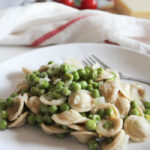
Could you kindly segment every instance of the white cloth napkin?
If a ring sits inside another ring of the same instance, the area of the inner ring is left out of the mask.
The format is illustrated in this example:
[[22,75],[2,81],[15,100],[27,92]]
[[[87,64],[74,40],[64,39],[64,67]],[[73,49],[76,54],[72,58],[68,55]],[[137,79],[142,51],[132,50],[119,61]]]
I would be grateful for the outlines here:
[[57,44],[79,42],[101,42],[112,43],[129,48],[131,48],[136,51],[147,54],[150,54],[150,20],[139,19],[120,15],[117,15],[97,10],[85,10],[81,11],[58,3],[52,2],[47,3],[38,3],[26,6],[7,9],[0,12],[0,45],[16,45],[39,46],[45,46],[53,44]]

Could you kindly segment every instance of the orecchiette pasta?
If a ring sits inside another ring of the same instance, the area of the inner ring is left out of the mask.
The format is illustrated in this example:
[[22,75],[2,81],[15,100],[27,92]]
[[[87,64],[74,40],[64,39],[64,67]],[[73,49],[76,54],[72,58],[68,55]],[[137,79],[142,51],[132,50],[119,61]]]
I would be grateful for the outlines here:
[[99,110],[104,109],[112,108],[113,111],[112,118],[119,118],[120,115],[118,110],[114,104],[107,103],[103,103],[103,104],[96,105],[96,106],[92,108],[91,112],[94,114],[99,111]]
[[85,131],[77,131],[75,132],[71,132],[71,135],[75,137],[79,142],[84,144],[88,143],[89,140],[95,137],[96,137],[96,133],[95,132]]
[[80,113],[72,109],[68,110],[70,111],[67,111],[57,114],[52,115],[52,118],[56,123],[64,125],[68,125],[76,123],[82,123],[87,121],[87,118],[82,116]]
[[[121,129],[123,126],[123,120],[120,118],[114,118],[112,119],[107,119],[103,120],[98,123],[96,128],[96,132],[100,135],[107,137],[115,136]],[[113,123],[113,127],[110,129],[106,129],[104,128],[104,124],[108,122],[112,122]]]
[[105,98],[106,102],[113,103],[115,103],[116,99],[117,99],[118,93],[120,89],[120,82],[118,81],[108,81],[103,84],[102,85],[100,88],[100,91]]
[[124,148],[127,144],[128,142],[129,136],[125,134],[124,130],[121,129],[117,135],[116,135],[111,143],[107,143],[107,142],[102,143],[101,148],[103,150],[120,150]]
[[8,117],[9,120],[12,121],[16,120],[21,114],[24,108],[24,104],[26,95],[22,96],[21,95],[15,98],[12,106],[11,106],[7,109]]
[[150,137],[150,125],[146,119],[142,117],[133,115],[129,116],[126,120],[124,124],[124,128],[125,132],[129,135],[132,140],[136,142],[140,142],[144,141]]
[[78,91],[74,93],[70,96],[69,97],[68,102],[72,109],[73,109],[79,112],[87,112],[91,110],[94,104],[94,101],[92,97],[90,92],[86,90],[82,90]]
[[29,98],[30,99],[25,102],[25,103],[27,106],[33,113],[38,114],[40,111],[40,107],[41,103],[39,99],[39,97],[35,96],[33,96]]
[[25,112],[19,116],[16,120],[8,125],[8,128],[19,127],[23,126],[25,124],[28,113],[29,112]]
[[42,96],[40,98],[41,103],[45,104],[46,105],[59,105],[63,104],[66,100],[66,97],[62,97],[59,99],[52,99],[50,96],[50,100],[48,97]]
[[83,125],[71,124],[67,125],[69,128],[79,131],[85,131],[86,129]]
[[42,130],[47,134],[55,134],[66,133],[70,131],[54,126],[51,126],[45,125],[43,122],[41,125]]

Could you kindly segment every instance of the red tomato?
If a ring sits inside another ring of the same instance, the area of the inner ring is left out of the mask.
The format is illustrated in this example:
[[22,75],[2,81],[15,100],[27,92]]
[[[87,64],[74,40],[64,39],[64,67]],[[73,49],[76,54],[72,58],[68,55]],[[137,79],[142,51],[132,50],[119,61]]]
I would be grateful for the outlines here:
[[60,3],[62,3],[68,6],[73,6],[74,2],[74,0],[60,0]]
[[97,0],[82,0],[81,9],[97,9],[97,4],[98,6],[97,1]]

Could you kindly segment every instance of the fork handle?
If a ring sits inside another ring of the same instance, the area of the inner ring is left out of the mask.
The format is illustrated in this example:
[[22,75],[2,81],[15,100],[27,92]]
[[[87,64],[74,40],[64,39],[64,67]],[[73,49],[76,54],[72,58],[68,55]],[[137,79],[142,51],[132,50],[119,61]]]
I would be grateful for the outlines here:
[[123,79],[135,81],[146,84],[150,86],[150,81],[137,78],[134,78],[126,76],[122,76],[121,79]]

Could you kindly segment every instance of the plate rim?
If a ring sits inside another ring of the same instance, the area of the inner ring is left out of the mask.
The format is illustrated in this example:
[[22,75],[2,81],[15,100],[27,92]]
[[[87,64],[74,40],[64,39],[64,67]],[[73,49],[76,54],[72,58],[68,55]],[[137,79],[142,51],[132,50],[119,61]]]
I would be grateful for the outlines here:
[[119,46],[111,44],[97,43],[68,43],[70,44],[66,43],[68,44],[63,44],[48,46],[44,47],[36,48],[30,51],[28,51],[13,57],[6,60],[0,63],[0,67],[4,64],[15,59],[17,59],[17,58],[22,56],[25,55],[32,53],[36,53],[34,52],[39,51],[49,48],[58,47],[65,46],[69,46],[74,45],[72,46],[77,45],[101,45],[107,47],[120,48],[120,51],[127,51],[131,53],[135,53],[136,54],[141,55],[148,58],[149,60],[150,58],[150,56],[139,52],[137,52],[130,48],[122,47],[124,46]]

